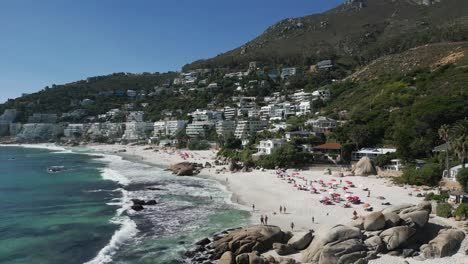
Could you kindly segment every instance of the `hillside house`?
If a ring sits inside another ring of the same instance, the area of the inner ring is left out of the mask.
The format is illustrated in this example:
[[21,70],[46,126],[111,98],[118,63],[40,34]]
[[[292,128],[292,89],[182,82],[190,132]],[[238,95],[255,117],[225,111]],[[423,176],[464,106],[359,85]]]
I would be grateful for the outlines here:
[[286,140],[282,139],[267,139],[259,142],[259,143],[256,147],[258,152],[252,155],[254,156],[271,155],[272,153],[286,144]]
[[314,132],[321,133],[332,131],[336,128],[338,123],[336,120],[326,117],[321,116],[316,118],[307,120],[305,125],[311,125]]
[[282,80],[286,80],[293,76],[295,76],[297,72],[297,69],[293,67],[289,67],[291,68],[283,68],[281,72],[281,78]]
[[362,157],[368,157],[371,159],[375,159],[377,156],[382,155],[388,154],[397,152],[395,148],[363,148],[358,151],[356,151],[352,152],[351,156],[351,160],[355,161],[359,161]]
[[[443,178],[448,180],[457,181],[457,178],[456,180],[459,171],[463,168],[463,165],[461,163],[460,165],[453,167],[449,169],[449,173],[447,173],[447,170],[444,170],[443,173]],[[466,163],[464,167],[467,168],[468,168],[468,163]]]

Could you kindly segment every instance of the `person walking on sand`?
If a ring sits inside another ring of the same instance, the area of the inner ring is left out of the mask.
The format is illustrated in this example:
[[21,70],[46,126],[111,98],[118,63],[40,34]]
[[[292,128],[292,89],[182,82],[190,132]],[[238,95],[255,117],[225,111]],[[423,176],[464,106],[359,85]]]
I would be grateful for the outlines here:
[[312,215],[312,223],[315,223],[315,219]]
[[281,205],[279,208],[280,214],[283,212],[283,207]]
[[268,225],[268,217],[269,216],[265,215],[264,220],[265,225]]
[[260,221],[263,226],[264,223],[264,218],[262,214],[260,217]]
[[294,231],[294,226],[295,226],[293,222],[291,222],[291,230]]
[[283,213],[286,214],[286,208],[287,207],[283,206]]
[[353,219],[356,219],[357,217],[357,213],[354,209],[353,215]]
[[255,211],[255,204],[252,204],[252,211]]
[[368,194],[367,197],[370,197],[370,190],[368,190]]

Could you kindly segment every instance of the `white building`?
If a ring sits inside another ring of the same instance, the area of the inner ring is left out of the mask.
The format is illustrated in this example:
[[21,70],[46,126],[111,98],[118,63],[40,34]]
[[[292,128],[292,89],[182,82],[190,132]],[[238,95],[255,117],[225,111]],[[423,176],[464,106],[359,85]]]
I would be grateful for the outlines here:
[[186,121],[182,120],[172,120],[168,121],[158,121],[154,123],[154,127],[153,136],[157,138],[165,137],[165,136],[169,137],[173,137],[174,136],[186,126]]
[[214,89],[218,88],[218,84],[216,83],[211,83],[206,87],[209,89]]
[[158,122],[154,122],[154,127],[153,136],[157,138],[165,137],[167,133],[166,132],[166,121],[156,121]]
[[237,109],[235,108],[229,107],[225,107],[224,110],[224,118],[227,120],[231,120],[235,119],[235,118],[237,115]]
[[286,79],[290,78],[291,76],[295,76],[297,72],[297,69],[293,67],[289,68],[283,68],[281,72],[281,79],[285,80]]
[[311,102],[309,101],[302,101],[298,106],[297,110],[296,115],[299,116],[305,115],[311,113],[312,109]]
[[217,121],[218,120],[222,120],[222,112],[207,110],[202,110],[198,109],[194,112],[187,114],[192,117],[194,121],[209,121],[213,120]]
[[[459,165],[451,168],[450,169],[448,174],[446,169],[443,173],[443,178],[446,179],[450,180],[457,181],[457,175],[459,171],[463,168],[462,164]],[[468,168],[468,163],[466,163],[465,166],[465,168]]]
[[137,96],[137,92],[133,90],[127,90],[126,93],[128,97],[132,97],[132,98]]
[[301,90],[302,91],[298,91],[291,96],[292,100],[293,100],[298,103],[301,102],[305,101],[309,101],[313,98],[312,93],[308,93]]
[[364,148],[357,151],[352,152],[351,157],[351,158],[353,161],[357,161],[361,159],[361,158],[365,156],[371,158],[369,159],[373,159],[380,155],[383,155],[396,152],[396,149],[394,148]]
[[198,138],[196,137],[205,138],[206,136],[208,131],[214,126],[214,122],[212,121],[195,121],[190,124],[188,124],[186,128],[186,135],[192,138]]
[[85,125],[83,124],[69,124],[64,130],[64,136],[67,138],[75,138],[82,137],[86,131]]
[[268,140],[264,140],[260,141],[256,148],[257,148],[257,153],[254,154],[254,156],[269,155],[270,155],[276,150],[280,148],[286,144],[286,140],[282,139],[266,139]]
[[288,142],[294,139],[300,138],[303,139],[307,139],[311,137],[309,136],[315,135],[315,133],[308,131],[287,131],[289,132],[285,132],[285,137]]
[[234,135],[234,134],[236,127],[236,122],[232,120],[221,120],[216,123],[216,131],[219,137],[220,136],[226,137],[230,136]]
[[149,122],[128,122],[126,123],[125,124],[125,131],[122,137],[123,140],[132,141],[146,140],[152,133],[154,128],[154,124]]
[[267,125],[267,121],[263,120],[239,120],[237,124],[235,131],[234,136],[239,139],[249,138],[250,136],[254,135],[259,131],[265,129]]
[[337,121],[333,119],[326,117],[321,116],[314,119],[309,119],[306,123],[307,125],[311,125],[313,129],[314,132],[322,133],[326,131],[330,131],[334,130],[337,126]]
[[401,171],[404,167],[401,159],[393,159],[392,158],[391,163],[392,164],[386,165],[382,168],[385,170],[392,171]]

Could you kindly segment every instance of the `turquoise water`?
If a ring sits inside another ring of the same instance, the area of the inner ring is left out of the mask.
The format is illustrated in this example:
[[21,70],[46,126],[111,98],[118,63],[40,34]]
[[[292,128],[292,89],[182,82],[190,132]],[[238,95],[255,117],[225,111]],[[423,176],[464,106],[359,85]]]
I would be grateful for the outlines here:
[[[250,215],[244,211],[236,209],[229,201],[229,195],[217,182],[193,177],[176,177],[158,168],[124,160],[119,157],[107,155],[92,156],[84,154],[72,154],[41,149],[30,149],[14,147],[0,147],[0,259],[0,263],[52,263],[76,263],[99,264],[106,263],[131,264],[165,264],[184,263],[183,254],[197,240],[224,229],[245,225]],[[142,212],[135,212],[129,209],[133,198],[158,200],[156,206],[146,207]],[[47,166],[64,165],[65,171],[58,173],[47,173]]]
[[[25,263],[82,263],[93,258],[98,251],[106,245],[118,226],[109,224],[109,220],[115,215],[116,206],[106,205],[106,201],[110,201],[116,194],[112,192],[88,192],[99,189],[107,189],[112,190],[117,187],[116,183],[102,180],[99,169],[103,165],[92,161],[90,156],[53,153],[47,150],[10,147],[0,147],[0,263],[10,263],[14,264]],[[62,165],[67,169],[59,173],[47,173],[47,166]]]

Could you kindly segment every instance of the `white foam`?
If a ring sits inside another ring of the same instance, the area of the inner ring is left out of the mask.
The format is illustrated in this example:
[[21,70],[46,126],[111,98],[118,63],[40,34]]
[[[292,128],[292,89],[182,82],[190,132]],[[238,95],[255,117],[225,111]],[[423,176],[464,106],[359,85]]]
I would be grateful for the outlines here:
[[62,147],[52,144],[0,144],[1,147],[18,147],[36,149],[46,149],[54,151],[68,151],[65,153],[72,153],[72,151],[65,149],[67,148]]
[[100,250],[96,257],[90,261],[89,261],[84,264],[103,264],[112,262],[112,258],[120,248],[127,242],[137,235],[138,231],[136,223],[129,218],[130,217],[124,216],[126,217],[115,217],[111,222],[116,224],[120,224],[120,229],[115,232],[109,242],[104,248]]
[[104,168],[102,169],[101,170],[101,175],[103,179],[114,181],[120,183],[118,184],[127,185],[130,183],[130,180],[126,177],[118,172],[112,169],[108,168]]

